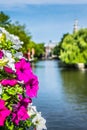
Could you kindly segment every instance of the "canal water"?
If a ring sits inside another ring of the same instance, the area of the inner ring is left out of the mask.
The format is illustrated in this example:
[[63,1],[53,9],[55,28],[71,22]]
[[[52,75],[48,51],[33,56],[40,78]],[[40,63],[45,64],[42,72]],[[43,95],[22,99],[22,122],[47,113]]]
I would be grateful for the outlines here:
[[87,73],[86,69],[85,71],[74,70],[67,68],[69,69],[60,68],[58,64],[58,61],[54,60],[51,60],[47,61],[40,61],[35,64],[32,65],[34,73],[38,76],[39,80],[39,90],[37,98],[36,98],[33,100],[34,104],[32,104],[37,106],[37,110],[42,112],[42,116],[46,119],[47,123],[46,122],[47,128],[47,130],[87,130]]

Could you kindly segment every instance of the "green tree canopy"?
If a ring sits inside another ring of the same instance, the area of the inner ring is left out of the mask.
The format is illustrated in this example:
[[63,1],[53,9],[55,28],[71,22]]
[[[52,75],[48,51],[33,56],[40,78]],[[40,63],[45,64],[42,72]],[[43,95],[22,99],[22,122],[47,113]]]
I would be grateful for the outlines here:
[[3,27],[8,25],[8,23],[9,25],[11,21],[9,16],[5,14],[5,13],[1,11],[0,14],[0,26],[4,26]]
[[80,29],[78,32],[71,34],[64,35],[64,36],[61,41],[59,45],[60,45],[59,56],[62,62],[63,61],[64,63],[71,64],[79,63],[83,63],[87,64],[87,29]]

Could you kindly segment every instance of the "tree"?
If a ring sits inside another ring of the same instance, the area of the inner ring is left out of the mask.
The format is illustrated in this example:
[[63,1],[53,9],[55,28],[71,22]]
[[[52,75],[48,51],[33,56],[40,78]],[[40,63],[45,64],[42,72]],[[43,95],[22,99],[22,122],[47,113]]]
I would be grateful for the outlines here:
[[0,14],[0,26],[4,26],[2,27],[9,25],[11,21],[9,16],[5,14],[3,14],[5,13],[1,11]]
[[61,45],[59,42],[54,48],[53,50],[53,54],[57,56],[59,58],[60,51]]
[[42,58],[44,56],[45,50],[44,43],[38,43],[40,44],[36,44],[35,52],[35,56],[39,58]]
[[87,64],[87,29],[82,29],[77,32],[73,34],[69,34],[64,36],[61,41],[60,44],[61,44],[60,51],[60,56],[59,56],[62,62],[63,61],[64,63],[71,64],[79,63],[83,63]]

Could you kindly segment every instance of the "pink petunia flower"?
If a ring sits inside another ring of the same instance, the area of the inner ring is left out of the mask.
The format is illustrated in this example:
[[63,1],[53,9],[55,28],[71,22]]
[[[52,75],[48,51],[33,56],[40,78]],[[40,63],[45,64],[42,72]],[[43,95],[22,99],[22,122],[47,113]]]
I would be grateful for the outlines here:
[[28,105],[30,103],[32,103],[32,102],[31,98],[23,98],[21,94],[18,95],[20,101],[19,104],[19,106],[23,106],[21,105],[25,106],[26,109]]
[[27,82],[25,86],[26,90],[26,95],[32,98],[37,96],[37,92],[39,88],[38,83],[39,85],[38,80],[37,75],[36,77],[33,73],[31,76],[31,80],[30,78],[29,82]]
[[14,72],[12,69],[6,66],[4,66],[5,73],[6,72],[10,74],[13,74]]
[[17,125],[18,125],[20,120],[25,120],[29,118],[30,118],[25,107],[23,106],[21,106],[18,110],[12,113],[12,121]]
[[23,81],[24,81],[24,83],[28,82],[30,78],[30,76],[32,72],[32,70],[30,66],[30,63],[26,61],[26,60],[22,58],[20,61],[15,64],[16,73],[18,80]]
[[32,102],[31,99],[27,98],[23,98],[22,95],[19,94],[18,97],[19,95],[19,100],[20,100],[17,105],[14,105],[14,112],[12,114],[12,120],[17,126],[20,120],[25,120],[31,117],[29,115],[27,112],[27,108],[28,104]]
[[4,55],[3,51],[1,49],[0,52],[0,58],[1,60]]
[[15,79],[5,79],[1,81],[1,83],[3,86],[7,86],[7,85],[11,86],[15,86],[17,84],[17,80]]
[[5,107],[5,101],[1,99],[0,100],[0,126],[4,126],[4,121],[5,123],[6,117],[8,117],[10,115],[11,111]]

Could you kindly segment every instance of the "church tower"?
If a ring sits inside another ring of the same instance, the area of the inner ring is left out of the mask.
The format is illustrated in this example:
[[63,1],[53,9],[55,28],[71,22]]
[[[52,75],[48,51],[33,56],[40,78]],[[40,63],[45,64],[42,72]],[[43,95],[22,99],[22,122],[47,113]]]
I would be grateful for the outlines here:
[[78,30],[78,20],[76,19],[74,24],[73,33],[77,32]]

